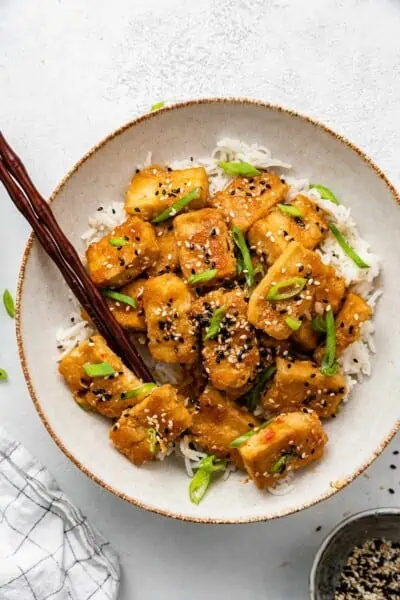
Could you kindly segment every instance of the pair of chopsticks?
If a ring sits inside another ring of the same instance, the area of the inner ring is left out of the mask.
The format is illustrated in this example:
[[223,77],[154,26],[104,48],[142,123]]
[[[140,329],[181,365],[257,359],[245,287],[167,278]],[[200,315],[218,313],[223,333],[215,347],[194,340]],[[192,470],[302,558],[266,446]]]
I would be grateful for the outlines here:
[[105,339],[108,344],[129,368],[141,379],[145,381],[154,381],[153,377],[122,328],[113,316],[103,296],[93,283],[85,269],[76,251],[59,226],[49,206],[33,184],[22,162],[9,145],[0,131],[0,178],[14,204],[30,224],[44,250],[56,265],[63,276],[67,284],[81,305],[86,310],[98,331]]

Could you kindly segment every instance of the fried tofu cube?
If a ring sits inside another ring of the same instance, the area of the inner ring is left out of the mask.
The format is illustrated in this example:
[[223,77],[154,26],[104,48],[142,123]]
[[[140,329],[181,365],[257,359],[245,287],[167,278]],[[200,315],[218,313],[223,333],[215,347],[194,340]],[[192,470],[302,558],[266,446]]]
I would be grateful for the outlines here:
[[239,287],[231,291],[215,290],[200,298],[193,307],[193,313],[202,328],[204,336],[212,318],[214,311],[224,306],[226,310],[221,320],[218,333],[215,337],[203,341],[203,348],[202,352],[206,371],[214,387],[229,392],[241,389],[254,379],[260,359],[256,336],[254,330],[247,320],[247,305],[244,293]]
[[168,363],[193,363],[197,357],[197,342],[195,328],[191,319],[192,297],[192,290],[184,281],[174,274],[165,274],[148,280],[144,286],[143,300],[149,339],[149,349],[153,357],[157,360]]
[[159,256],[154,266],[149,269],[148,272],[149,276],[161,275],[165,273],[172,273],[179,270],[179,263],[178,250],[175,238],[174,228],[172,223],[156,225],[155,228],[159,251]]
[[328,225],[323,215],[323,211],[318,206],[303,195],[298,195],[291,205],[296,208],[302,213],[302,217],[294,217],[281,211],[278,207],[271,210],[265,218],[255,222],[249,230],[248,237],[251,246],[255,249],[257,253],[265,256],[268,264],[273,264],[282,253],[290,242],[294,240],[300,242],[306,249],[313,249],[319,244],[328,230]]
[[322,427],[321,422],[314,411],[307,412],[293,412],[279,415],[269,422],[267,426],[261,429],[238,448],[246,470],[258,488],[262,489],[273,486],[289,472],[300,469],[321,458],[328,438]]
[[[60,361],[59,370],[72,392],[75,400],[85,410],[95,411],[109,418],[118,418],[126,408],[133,406],[144,398],[145,393],[133,398],[125,398],[126,393],[142,385],[141,381],[128,369],[124,365],[120,359],[107,345],[104,339],[98,335],[94,335],[76,347]],[[109,363],[115,372],[115,376],[103,377],[89,377],[84,370],[84,365],[105,363]]]
[[314,276],[314,296],[315,304],[314,308],[316,312],[321,314],[330,307],[335,314],[341,305],[346,292],[346,287],[344,279],[337,274],[336,270],[333,266],[325,265],[316,254],[317,259],[314,265],[313,278]]
[[[308,284],[308,280],[312,278],[315,263],[318,258],[314,252],[306,249],[297,242],[291,242],[285,250],[268,271],[251,295],[248,307],[248,321],[257,328],[262,330],[270,336],[280,340],[289,338],[293,331],[285,320],[288,316],[299,320],[311,317],[311,310],[314,294],[314,287]],[[306,279],[304,287],[300,292],[293,297],[285,300],[272,301],[267,299],[268,293],[273,286],[293,278]]]
[[238,227],[241,231],[245,232],[258,220],[266,216],[270,209],[276,204],[283,201],[288,191],[288,185],[282,182],[278,176],[272,173],[265,172],[258,176],[250,178],[241,177],[237,177],[223,190],[216,193],[214,197],[209,200],[210,205],[222,211],[226,219],[230,224]]
[[124,412],[118,421],[110,430],[110,438],[115,447],[131,461],[136,465],[140,465],[150,460],[155,459],[158,452],[166,450],[168,446],[191,425],[192,421],[191,415],[185,407],[183,397],[179,395],[173,386],[167,384],[154,389],[144,400],[134,407]]
[[156,165],[152,165],[135,174],[126,193],[125,202],[125,209],[128,214],[137,214],[146,220],[152,220],[177,201],[197,187],[201,188],[200,196],[190,202],[188,209],[193,210],[206,206],[208,195],[208,180],[206,170],[202,167],[179,170],[167,170]]
[[263,398],[263,405],[266,410],[273,412],[284,412],[297,411],[305,407],[313,409],[320,418],[328,418],[336,414],[338,408],[341,403],[346,392],[346,387],[343,375],[338,373],[333,376],[326,376],[321,373],[319,368],[311,361],[297,360],[293,361],[282,358],[276,358],[276,373]]
[[[372,310],[368,303],[362,298],[356,294],[350,292],[347,296],[345,301],[335,320],[336,334],[336,357],[340,356],[345,349],[351,344],[359,339],[360,335],[360,328],[363,322],[368,321],[372,315]],[[317,362],[321,362],[325,351],[325,347],[319,347],[314,355]]]
[[192,275],[213,269],[217,269],[217,276],[210,281],[200,284],[206,286],[214,286],[219,282],[234,277],[236,273],[236,260],[234,254],[232,237],[221,212],[215,209],[208,208],[177,216],[174,221],[175,236],[178,248],[180,266],[186,280]]
[[[89,273],[96,286],[103,287],[120,287],[131,281],[147,269],[154,265],[159,255],[159,250],[154,230],[150,224],[137,217],[131,216],[124,223],[118,226],[109,234],[97,242],[92,243],[87,249],[86,255]],[[115,245],[118,240],[124,241],[123,245]]]
[[119,292],[132,298],[137,301],[137,307],[134,308],[129,305],[108,297],[106,299],[108,305],[114,317],[123,328],[129,331],[146,331],[146,324],[143,305],[143,293],[146,280],[142,278],[139,278],[119,289]]
[[301,327],[297,331],[293,331],[290,339],[303,350],[307,352],[313,351],[317,346],[319,342],[320,337],[317,332],[313,329],[311,320],[303,320]]
[[235,403],[228,400],[218,391],[208,386],[198,400],[198,407],[193,416],[191,431],[194,442],[206,452],[219,458],[225,458],[234,462],[242,468],[242,462],[238,451],[230,447],[231,442],[254,427],[259,426],[260,422],[245,409],[239,408]]

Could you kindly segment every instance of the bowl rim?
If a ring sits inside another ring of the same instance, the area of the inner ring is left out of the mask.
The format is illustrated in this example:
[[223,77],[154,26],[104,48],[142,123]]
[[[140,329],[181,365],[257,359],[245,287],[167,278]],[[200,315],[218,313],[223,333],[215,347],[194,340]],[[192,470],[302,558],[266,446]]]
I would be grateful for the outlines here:
[[378,507],[357,512],[347,517],[338,523],[328,534],[324,539],[315,554],[309,577],[309,590],[310,600],[316,600],[315,591],[315,581],[323,554],[330,543],[334,538],[340,535],[342,531],[352,523],[361,520],[366,517],[376,515],[396,515],[400,517],[400,508],[392,507]]
[[[23,254],[18,277],[16,299],[16,333],[18,353],[22,369],[29,393],[41,420],[50,436],[64,454],[90,479],[119,498],[147,511],[179,520],[205,524],[242,524],[266,521],[294,514],[322,502],[343,489],[360,475],[380,454],[400,428],[400,418],[383,441],[372,452],[365,462],[346,479],[314,499],[292,509],[287,509],[271,514],[266,513],[242,518],[218,518],[198,517],[150,506],[116,489],[83,465],[65,445],[52,428],[43,411],[32,381],[25,352],[22,331],[23,289],[26,269],[35,237],[32,231],[29,237]],[[335,138],[357,154],[375,173],[383,181],[396,203],[400,205],[400,194],[379,166],[361,149],[345,137],[318,120],[291,109],[275,104],[242,97],[211,97],[184,101],[171,104],[153,112],[147,112],[115,129],[87,151],[73,166],[60,181],[48,199],[50,204],[55,200],[69,180],[88,159],[110,141],[122,134],[127,130],[149,119],[157,118],[160,113],[178,110],[182,108],[208,104],[232,104],[256,106],[300,119]]]

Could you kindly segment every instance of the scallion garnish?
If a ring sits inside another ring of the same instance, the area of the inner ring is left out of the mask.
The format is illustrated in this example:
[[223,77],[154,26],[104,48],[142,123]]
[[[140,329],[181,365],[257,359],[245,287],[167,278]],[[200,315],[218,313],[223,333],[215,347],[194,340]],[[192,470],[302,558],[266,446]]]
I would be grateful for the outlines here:
[[6,381],[8,379],[8,375],[5,369],[1,368],[0,369],[0,381]]
[[242,259],[241,264],[241,270],[245,275],[246,283],[250,288],[254,283],[254,269],[249,250],[244,236],[240,229],[236,226],[232,226],[232,233],[235,244],[239,250],[241,254]]
[[15,310],[13,297],[12,296],[8,289],[5,289],[3,295],[3,301],[6,311],[11,318],[14,318],[15,314]]
[[300,277],[293,277],[286,280],[281,281],[271,287],[266,298],[272,302],[289,299],[297,295],[302,291],[308,281],[304,278]]
[[103,296],[110,298],[118,302],[128,305],[136,310],[137,306],[137,300],[125,294],[120,293],[113,290],[108,290],[106,289],[101,292]]
[[341,233],[335,225],[331,223],[329,226],[330,230],[343,250],[347,256],[352,259],[355,264],[360,268],[369,268],[369,266],[356,252],[346,241]]
[[205,283],[215,278],[217,274],[217,269],[212,269],[197,274],[191,275],[187,281],[189,285],[195,285]]
[[267,381],[274,375],[276,371],[276,365],[272,365],[264,370],[260,375],[252,389],[242,398],[244,403],[250,411],[254,411],[257,406],[259,399],[265,388]]
[[126,238],[122,237],[114,237],[116,238],[111,238],[109,241],[110,245],[117,248],[122,247],[128,244],[129,242]]
[[97,377],[103,377],[115,375],[115,371],[111,365],[107,361],[102,363],[94,364],[88,364],[83,367],[85,372],[87,376],[92,378]]
[[157,452],[158,443],[156,430],[153,428],[148,428],[147,430],[149,438],[150,448],[151,453],[154,454]]
[[161,101],[152,105],[150,110],[153,112],[158,110],[164,107],[165,106],[165,102]]
[[230,445],[231,448],[235,448],[239,446],[253,436],[266,427],[273,419],[269,419],[269,420],[259,426],[254,428],[247,432],[243,434],[231,442]]
[[199,198],[201,191],[201,187],[197,187],[192,190],[186,195],[182,197],[175,202],[169,207],[162,212],[162,213],[152,220],[152,223],[155,224],[162,222],[176,215],[187,205],[193,200]]
[[317,315],[313,317],[312,322],[312,329],[317,332],[320,333],[325,333],[326,331],[326,323],[325,318],[321,315]]
[[292,205],[287,205],[278,203],[277,207],[282,211],[280,212],[285,213],[293,217],[296,217],[301,218],[304,216],[302,212],[296,207]]
[[260,263],[258,263],[254,269],[254,276],[258,275],[256,274],[261,274],[263,277],[265,273],[264,270],[263,265]]
[[221,322],[227,310],[227,306],[221,306],[215,310],[211,318],[209,327],[207,329],[206,333],[203,338],[204,341],[214,338],[218,333],[220,328]]
[[221,167],[226,174],[234,176],[252,177],[256,176],[261,175],[261,171],[260,171],[252,165],[246,162],[228,162],[220,161],[217,166]]
[[290,457],[288,454],[284,454],[274,463],[270,469],[270,473],[273,474],[279,474],[283,473],[286,468],[287,464],[288,461]]
[[298,319],[294,318],[290,316],[288,316],[285,318],[285,322],[288,326],[288,327],[294,331],[296,331],[301,327],[302,323],[302,321]]
[[225,470],[226,465],[226,461],[218,459],[213,455],[212,456],[208,456],[202,459],[197,470],[190,483],[189,488],[189,496],[192,503],[199,504],[203,498],[210,484],[212,473]]
[[336,332],[334,315],[331,309],[326,312],[325,318],[326,334],[326,344],[325,353],[322,360],[320,370],[323,375],[329,376],[333,376],[337,371],[338,365],[335,359],[336,355]]
[[324,199],[328,200],[337,205],[340,205],[340,203],[336,197],[330,189],[322,185],[318,184],[310,184],[310,189],[316,189],[320,195],[322,199]]
[[158,386],[154,383],[149,382],[142,385],[127,392],[123,392],[121,395],[121,399],[135,398],[143,394],[147,394],[148,395],[153,389],[157,387]]

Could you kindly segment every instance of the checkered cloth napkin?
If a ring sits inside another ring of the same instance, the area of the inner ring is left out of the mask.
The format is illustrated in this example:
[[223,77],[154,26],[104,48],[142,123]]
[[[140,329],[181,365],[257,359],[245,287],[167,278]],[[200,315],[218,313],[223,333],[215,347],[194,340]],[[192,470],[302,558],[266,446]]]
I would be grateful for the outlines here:
[[27,451],[0,428],[0,600],[112,600],[117,598],[119,585],[119,565],[117,556],[109,544],[87,521],[80,511],[74,507],[60,489],[51,475],[31,457]]

